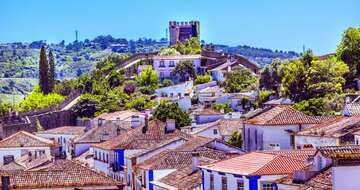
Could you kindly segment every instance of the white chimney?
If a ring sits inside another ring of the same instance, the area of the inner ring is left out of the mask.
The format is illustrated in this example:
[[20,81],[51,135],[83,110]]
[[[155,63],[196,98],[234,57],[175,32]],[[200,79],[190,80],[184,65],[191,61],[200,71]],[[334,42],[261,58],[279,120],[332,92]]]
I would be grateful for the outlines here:
[[193,152],[192,155],[192,171],[193,173],[197,171],[198,171],[198,166],[200,161],[200,157],[199,152]]
[[146,114],[149,118],[150,116],[150,109],[146,109],[145,112],[145,116]]
[[121,122],[120,117],[117,117],[116,120],[116,124],[119,125],[120,125]]
[[133,117],[132,115],[131,122],[131,128],[135,128],[139,126],[141,124],[140,119],[138,115],[134,115]]
[[176,123],[175,119],[167,119],[166,122],[166,130],[167,132],[171,132],[175,131],[175,127]]
[[191,127],[191,131],[193,131],[193,129],[197,127],[197,124],[195,120],[192,120]]

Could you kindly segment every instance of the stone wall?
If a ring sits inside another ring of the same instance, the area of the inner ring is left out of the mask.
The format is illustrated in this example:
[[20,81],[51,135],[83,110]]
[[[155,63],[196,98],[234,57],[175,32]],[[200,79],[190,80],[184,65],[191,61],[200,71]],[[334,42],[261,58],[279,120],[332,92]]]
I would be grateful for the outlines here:
[[45,113],[43,114],[30,116],[28,117],[30,121],[31,125],[31,127],[37,129],[36,124],[36,119],[38,119],[42,127],[46,130],[55,128],[63,126],[75,126],[76,124],[76,116],[73,114],[72,114],[71,110],[63,110],[61,111],[57,111]]
[[29,132],[33,132],[37,129],[36,128],[32,128],[29,120],[25,117],[23,117],[13,112],[14,113],[9,113],[9,114],[1,118],[0,119],[0,137],[1,139],[9,136],[18,132],[19,131],[23,130]]

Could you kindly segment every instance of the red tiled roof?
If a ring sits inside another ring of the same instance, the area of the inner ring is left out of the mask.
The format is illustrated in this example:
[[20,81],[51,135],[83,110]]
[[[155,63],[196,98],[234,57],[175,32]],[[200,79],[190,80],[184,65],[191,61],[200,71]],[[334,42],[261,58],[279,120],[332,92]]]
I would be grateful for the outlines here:
[[214,109],[210,108],[203,108],[205,109],[197,110],[193,113],[195,114],[193,115],[222,115],[224,114]]
[[247,176],[266,175],[279,175],[290,174],[294,171],[305,167],[305,161],[296,159],[290,157],[279,155],[275,155],[263,153],[255,152],[250,153],[246,154],[218,162],[210,165],[200,166],[200,168],[226,173],[243,175]]
[[345,108],[346,108],[349,114],[349,116],[359,116],[360,114],[360,103],[348,103],[350,104],[345,104]]
[[236,132],[241,133],[242,131],[243,126],[242,119],[220,119],[220,120],[213,122],[209,124],[205,124],[202,128],[192,133],[193,134],[197,134],[201,132],[216,126],[219,128],[219,134],[223,136],[230,136]]
[[51,140],[46,139],[32,134],[25,131],[20,131],[0,141],[0,148],[6,148],[25,147],[50,147],[57,146],[59,145],[55,142]]
[[305,129],[297,133],[296,135],[303,136],[308,136],[329,137],[333,137],[337,138],[360,130],[360,116],[358,116],[350,117],[342,116],[337,118],[329,120],[323,123],[319,124],[307,129]]
[[60,127],[43,131],[39,132],[35,132],[35,134],[60,134],[75,135],[79,135],[84,133],[85,127],[73,126],[62,126],[64,127]]
[[320,123],[322,122],[321,118],[317,118],[309,116],[306,115],[296,110],[289,106],[277,106],[272,108],[266,109],[265,108],[263,112],[259,113],[252,117],[244,121],[244,123],[250,124],[263,125],[281,125],[300,124],[315,124]]
[[311,156],[315,155],[316,150],[315,149],[313,150],[266,150],[256,151],[256,152],[269,154],[276,155],[280,155],[293,158],[296,159],[306,161],[309,156]]
[[114,112],[104,113],[94,118],[96,120],[98,120],[100,118],[106,120],[117,120],[115,119],[120,118],[121,121],[131,121],[131,117],[135,115],[139,115],[143,113],[141,113],[133,110],[127,110],[123,111],[118,111]]
[[68,160],[64,160],[58,165],[65,164],[71,166],[66,170],[58,170],[36,171],[20,171],[6,172],[2,172],[2,175],[8,175],[10,178],[10,184],[12,189],[15,188],[23,189],[40,188],[48,189],[51,188],[64,188],[87,187],[99,187],[118,186],[122,184],[106,176],[96,172],[88,168],[74,162]]
[[276,98],[268,101],[263,104],[266,105],[293,105],[294,103],[290,100],[291,101],[287,103],[284,101],[288,101],[289,100],[288,98],[280,97],[278,98]]
[[356,158],[356,159],[360,158],[360,145],[348,145],[346,146],[324,146],[319,148],[316,153],[320,152],[324,157],[333,158]]

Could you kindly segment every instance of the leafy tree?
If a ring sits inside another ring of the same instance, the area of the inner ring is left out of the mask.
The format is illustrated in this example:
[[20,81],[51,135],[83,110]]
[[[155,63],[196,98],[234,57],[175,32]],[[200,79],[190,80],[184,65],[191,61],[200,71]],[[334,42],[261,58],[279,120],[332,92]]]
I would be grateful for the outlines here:
[[75,81],[72,79],[70,80],[63,80],[60,82],[56,83],[54,90],[54,92],[59,94],[63,96],[67,96],[72,92],[75,90],[74,86]]
[[235,146],[239,148],[242,148],[242,134],[241,132],[237,133],[239,132],[234,132],[228,142],[231,145]]
[[107,80],[109,84],[110,88],[115,87],[122,85],[122,84],[124,80],[124,76],[119,72],[115,70],[114,70],[112,71],[111,71],[109,75]]
[[173,85],[173,82],[172,81],[168,79],[164,79],[162,82],[162,87],[165,87]]
[[235,111],[231,108],[231,106],[229,102],[227,102],[223,104],[219,104],[215,103],[211,104],[211,108],[212,108],[218,111],[224,110],[224,113],[227,113]]
[[0,117],[2,117],[9,112],[9,109],[12,110],[14,109],[14,107],[11,103],[1,102],[0,105]]
[[304,100],[298,103],[294,104],[293,108],[294,107],[297,110],[307,115],[314,116],[324,115],[323,114],[324,112],[326,107],[324,98],[312,98],[308,100]]
[[359,76],[360,66],[360,26],[359,28],[355,28],[349,27],[343,34],[343,36],[340,44],[336,52],[337,57],[348,65],[350,71],[346,76],[347,82],[350,83],[354,82],[355,78]]
[[83,74],[85,75],[82,75],[77,79],[75,83],[75,87],[78,88],[82,89],[82,92],[85,93],[91,93],[92,91],[93,82],[95,82],[90,78],[92,77],[88,74]]
[[159,106],[157,108],[153,116],[155,118],[160,120],[164,122],[166,122],[167,119],[175,119],[176,123],[176,127],[179,128],[185,126],[187,126],[191,124],[191,119],[187,113],[183,111],[182,110],[179,106],[178,103],[171,103],[161,102]]
[[184,55],[191,54],[197,54],[201,53],[201,46],[198,38],[194,37],[189,38],[191,39],[186,39],[184,44],[180,41],[176,41],[178,42],[174,45],[175,50],[176,48],[177,52],[179,52]]
[[210,82],[211,76],[209,75],[205,75],[201,76],[201,74],[199,77],[198,75],[194,81],[195,84],[201,84],[205,83]]
[[299,60],[294,61],[287,66],[284,72],[284,76],[282,80],[283,90],[285,95],[291,97],[289,98],[295,102],[299,102],[303,100],[307,100],[311,98],[317,98],[324,97],[326,94],[331,93],[338,91],[345,82],[343,75],[349,71],[347,65],[342,62],[337,60],[333,57],[326,60],[319,60],[315,57],[312,56],[311,52],[306,54]]
[[49,87],[48,85],[49,91],[49,92],[53,92],[55,84],[55,61],[54,56],[52,50],[50,50],[49,53],[49,66],[48,79]]
[[262,69],[260,73],[260,77],[259,82],[260,88],[264,88],[267,90],[276,90],[277,92],[279,85],[280,87],[282,77],[281,73],[279,70],[282,64],[281,60],[277,58],[272,61],[272,64],[268,65],[267,65]]
[[151,94],[155,92],[155,89],[157,89],[159,85],[159,79],[158,75],[154,70],[153,72],[152,67],[148,67],[147,69],[142,72],[140,76],[136,78],[137,83],[140,88],[139,90],[146,93],[147,94]]
[[73,108],[73,113],[78,117],[86,117],[90,118],[94,116],[96,112],[97,112],[101,111],[100,102],[97,98],[90,94],[83,94],[80,99],[75,105]]
[[180,77],[180,81],[186,81],[187,76],[188,77],[195,78],[196,76],[196,70],[195,70],[193,61],[189,60],[184,60],[186,61],[182,61],[177,64],[176,65],[173,72],[178,74]]
[[243,91],[247,89],[251,84],[256,82],[257,80],[257,78],[253,75],[251,71],[241,66],[238,66],[236,67],[226,75],[225,88],[226,92],[231,93]]
[[274,92],[276,91],[262,91],[257,95],[257,99],[260,105],[261,105],[269,100],[269,96],[276,93]]
[[47,59],[46,54],[46,50],[45,45],[42,45],[41,48],[40,56],[39,69],[39,85],[41,90],[44,94],[48,94],[50,92],[49,89],[48,74],[49,68]]
[[181,54],[177,51],[176,50],[176,49],[171,47],[168,47],[164,48],[160,49],[160,50],[158,54],[162,56],[173,55],[179,55]]

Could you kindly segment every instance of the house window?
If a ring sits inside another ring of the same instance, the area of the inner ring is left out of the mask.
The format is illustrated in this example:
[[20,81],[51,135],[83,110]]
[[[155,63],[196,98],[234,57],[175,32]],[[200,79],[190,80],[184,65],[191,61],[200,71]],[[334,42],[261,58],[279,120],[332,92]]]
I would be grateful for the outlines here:
[[258,139],[257,128],[256,130],[255,128],[255,144],[257,147]]
[[210,174],[210,190],[214,190],[214,175],[212,174]]
[[95,149],[94,158],[97,159],[97,151]]
[[164,77],[164,72],[160,72],[160,77]]
[[276,189],[273,184],[272,182],[263,182],[261,186],[262,187],[261,190],[275,190]]
[[248,142],[248,150],[250,150],[250,128],[248,128],[248,135],[247,133],[248,140],[247,138]]
[[64,137],[63,142],[64,143],[66,143],[66,139]]
[[215,135],[219,134],[218,133],[217,129],[215,129],[213,130],[214,134]]
[[165,67],[164,61],[160,61],[160,67]]
[[169,65],[170,67],[174,67],[175,66],[174,61],[170,61]]
[[320,171],[322,168],[322,158],[320,157],[318,157],[318,167]]
[[170,97],[173,97],[173,93],[170,93]]
[[61,143],[61,139],[59,137],[58,139],[58,143]]
[[237,180],[237,190],[244,190],[244,181],[242,180]]
[[227,190],[227,178],[226,177],[222,177],[222,190]]
[[101,152],[99,152],[99,155],[98,159],[101,160]]
[[146,170],[144,170],[143,175],[144,173],[143,182],[143,187],[147,188],[146,187]]
[[178,93],[179,99],[181,97],[181,93]]
[[294,146],[294,143],[295,139],[293,134],[291,134],[290,137],[290,146]]
[[105,153],[103,153],[103,160],[105,163]]
[[108,160],[108,154],[106,154],[106,163],[110,162]]

